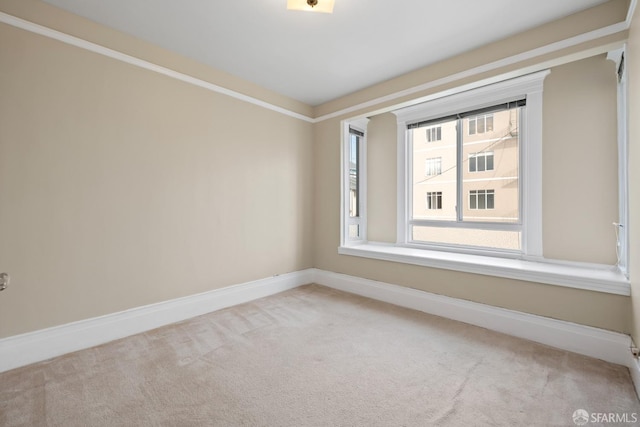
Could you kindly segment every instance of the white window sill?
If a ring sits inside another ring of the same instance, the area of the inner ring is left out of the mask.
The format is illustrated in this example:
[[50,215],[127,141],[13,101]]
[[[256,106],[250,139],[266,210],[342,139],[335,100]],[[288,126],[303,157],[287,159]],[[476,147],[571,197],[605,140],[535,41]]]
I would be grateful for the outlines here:
[[410,264],[520,280],[601,292],[629,296],[630,294],[630,284],[628,279],[616,266],[564,262],[534,261],[455,253],[440,251],[410,248],[380,243],[369,242],[350,246],[341,246],[338,250],[339,254]]

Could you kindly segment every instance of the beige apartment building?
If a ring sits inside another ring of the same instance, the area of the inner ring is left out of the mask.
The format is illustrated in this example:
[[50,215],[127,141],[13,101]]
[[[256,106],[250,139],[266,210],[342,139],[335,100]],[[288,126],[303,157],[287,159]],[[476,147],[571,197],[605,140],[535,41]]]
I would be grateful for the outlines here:
[[[450,120],[411,129],[413,181],[412,190],[412,219],[454,222],[519,223],[520,210],[519,193],[519,118],[521,107],[514,107]],[[520,249],[520,232],[499,230],[474,230],[451,227],[415,225],[413,229],[413,240],[438,243],[467,244],[506,249]],[[457,158],[458,132],[460,128],[461,135],[461,159]],[[458,217],[459,204],[462,216]],[[458,163],[462,170],[458,171]]]

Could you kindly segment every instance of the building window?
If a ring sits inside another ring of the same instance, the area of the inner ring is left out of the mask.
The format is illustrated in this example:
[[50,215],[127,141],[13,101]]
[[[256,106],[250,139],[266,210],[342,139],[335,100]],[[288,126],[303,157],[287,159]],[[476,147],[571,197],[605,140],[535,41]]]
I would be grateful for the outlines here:
[[493,150],[489,152],[485,152],[473,153],[469,154],[468,161],[468,168],[469,172],[480,172],[494,170],[494,155]]
[[482,134],[488,132],[492,132],[494,129],[494,119],[493,114],[482,114],[484,115],[479,115],[468,118],[468,135]]
[[429,210],[441,210],[442,208],[442,192],[438,191],[439,192],[427,192],[426,204],[426,208]]
[[484,210],[485,209],[494,209],[495,203],[495,190],[469,190],[469,208],[472,209]]
[[426,130],[427,142],[430,142],[441,141],[442,137],[442,133],[441,126],[434,126],[432,127],[428,127]]
[[426,158],[425,175],[430,176],[440,175],[442,172],[442,160],[441,156],[436,158]]

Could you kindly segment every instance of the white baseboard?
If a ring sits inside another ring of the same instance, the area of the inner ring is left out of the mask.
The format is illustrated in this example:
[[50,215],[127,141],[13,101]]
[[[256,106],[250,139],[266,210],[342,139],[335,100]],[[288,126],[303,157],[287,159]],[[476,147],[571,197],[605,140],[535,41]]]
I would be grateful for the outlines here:
[[5,371],[98,345],[225,308],[298,287],[313,282],[313,270],[309,269],[276,276],[194,295],[132,309],[120,312],[10,337],[0,340],[0,373]]
[[431,314],[452,319],[566,350],[629,367],[631,340],[628,335],[568,322],[439,295],[391,284],[315,269],[313,275],[314,283]]
[[[634,384],[635,390],[638,397],[640,398],[640,360],[632,355],[629,351],[627,365],[629,369],[632,380]],[[633,346],[633,341],[632,344]]]
[[48,359],[71,352],[84,349],[246,302],[298,287],[305,284],[314,283],[397,305],[478,326],[629,367],[636,388],[640,390],[640,364],[630,353],[631,340],[628,335],[558,320],[430,293],[405,287],[317,269],[307,269],[168,301],[11,337],[0,339],[0,372]]

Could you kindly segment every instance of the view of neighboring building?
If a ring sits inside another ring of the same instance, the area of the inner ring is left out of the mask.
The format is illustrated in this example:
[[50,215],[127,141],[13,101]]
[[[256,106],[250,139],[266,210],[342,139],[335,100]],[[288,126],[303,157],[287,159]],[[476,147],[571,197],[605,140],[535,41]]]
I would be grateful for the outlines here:
[[[453,222],[519,223],[519,114],[522,107],[515,107],[432,123],[411,129],[413,181],[412,190],[412,220]],[[439,224],[432,226],[424,224],[413,226],[413,241],[477,245],[506,249],[520,249],[520,232],[500,230],[472,230]],[[461,148],[460,159],[458,147],[460,143]],[[462,134],[458,142],[458,132]],[[457,171],[460,163],[462,171]]]
[[358,238],[361,236],[360,221],[360,213],[362,201],[360,195],[360,164],[362,139],[365,133],[354,129],[350,129],[349,150],[349,215],[348,234],[350,238]]

